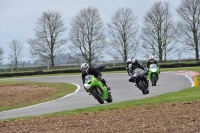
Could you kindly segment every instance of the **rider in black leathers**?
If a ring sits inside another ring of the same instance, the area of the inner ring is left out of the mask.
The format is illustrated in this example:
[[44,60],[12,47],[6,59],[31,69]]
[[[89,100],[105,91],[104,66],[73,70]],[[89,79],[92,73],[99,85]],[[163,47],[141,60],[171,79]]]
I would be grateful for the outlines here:
[[147,61],[147,66],[148,70],[151,64],[156,64],[157,65],[159,69],[159,73],[160,73],[160,69],[156,60],[154,60],[154,56],[152,54],[149,58],[148,63]]
[[158,64],[156,60],[154,60],[154,56],[151,55],[149,58],[148,63],[147,61],[147,65],[148,69],[151,64],[156,64],[158,67]]
[[[85,76],[90,75],[92,75],[99,80],[105,85],[108,90],[109,94],[111,91],[110,86],[109,88],[106,84],[105,78],[104,80],[102,77],[102,76],[101,72],[97,69],[93,67],[88,67],[90,66],[86,63],[84,63],[81,65],[82,77],[83,85],[85,82]],[[86,90],[87,92],[87,89]]]
[[[132,58],[132,63],[129,69],[129,73],[134,74],[134,70],[137,68],[140,68],[144,70],[146,74],[145,75],[145,79],[144,77],[147,86],[149,86],[149,83],[147,79],[148,69],[138,62],[138,60],[134,58],[133,60]],[[129,80],[129,82],[134,82],[134,78],[132,76]],[[138,83],[135,84],[138,86]]]

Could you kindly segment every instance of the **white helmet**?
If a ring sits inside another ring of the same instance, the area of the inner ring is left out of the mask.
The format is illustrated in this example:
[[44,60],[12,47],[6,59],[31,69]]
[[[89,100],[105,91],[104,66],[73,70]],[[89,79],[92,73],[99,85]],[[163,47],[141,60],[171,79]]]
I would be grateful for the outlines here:
[[127,59],[127,63],[131,63],[131,59]]
[[88,69],[89,69],[89,65],[87,63],[83,63],[81,66],[81,71],[87,73]]
[[149,58],[149,61],[152,62],[154,61],[154,56],[152,54]]

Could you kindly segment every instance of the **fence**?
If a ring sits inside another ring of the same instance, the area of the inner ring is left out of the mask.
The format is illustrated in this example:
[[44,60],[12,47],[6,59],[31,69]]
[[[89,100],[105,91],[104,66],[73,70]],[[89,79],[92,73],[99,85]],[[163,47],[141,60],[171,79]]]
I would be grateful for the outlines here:
[[[18,65],[18,68],[14,68],[13,66],[9,65],[0,65],[0,72],[12,72],[29,71],[38,71],[51,70],[68,69],[78,69],[80,68],[80,64],[76,63],[77,64],[73,63],[75,64],[69,64],[57,65],[54,67],[50,67],[47,63],[46,67],[45,65],[36,64]],[[169,68],[182,67],[199,66],[200,66],[200,61],[195,61],[183,62],[179,63],[178,61],[174,61],[172,62],[168,61],[167,63],[159,63],[160,68]],[[110,61],[106,62],[102,62],[106,65],[106,68],[125,67],[125,63],[118,63]],[[146,65],[146,61],[139,61],[142,63],[145,65]],[[100,64],[102,63],[101,61]],[[96,65],[95,63],[94,65]]]

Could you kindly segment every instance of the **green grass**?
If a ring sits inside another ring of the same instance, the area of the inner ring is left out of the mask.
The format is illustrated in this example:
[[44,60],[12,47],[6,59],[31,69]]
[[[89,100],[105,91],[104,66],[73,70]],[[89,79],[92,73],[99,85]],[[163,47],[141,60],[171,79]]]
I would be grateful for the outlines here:
[[[44,102],[54,100],[62,97],[70,93],[74,92],[77,88],[77,86],[72,84],[66,83],[58,83],[42,82],[28,82],[16,81],[0,80],[0,85],[4,85],[13,84],[11,85],[18,84],[35,84],[41,86],[47,86],[55,89],[57,91],[50,97],[45,98],[42,102]],[[3,111],[19,108],[28,106],[36,104],[41,103],[41,101],[39,102],[26,103],[14,106],[11,106],[0,108],[0,112]]]
[[184,70],[193,71],[200,72],[200,67],[182,67],[178,68],[163,68],[159,69],[161,70],[161,72],[171,71]]
[[[121,108],[125,108],[137,106],[144,106],[154,104],[170,103],[177,102],[186,102],[195,101],[200,99],[200,86],[196,87],[193,87],[187,88],[177,92],[173,92],[165,94],[160,95],[153,97],[137,100],[132,100],[116,103],[107,104],[93,107],[83,108],[73,110],[58,112],[51,114],[47,114],[43,116],[67,115],[70,114],[77,114],[87,112],[101,111],[110,110]],[[183,68],[169,68],[161,69],[161,72],[172,71],[182,70],[186,70],[200,72],[200,67],[185,67]],[[104,74],[109,73],[126,73],[126,70],[122,71],[108,72],[104,72]],[[198,77],[198,81],[200,84],[200,76],[196,76]],[[56,85],[53,86],[56,87]],[[57,85],[59,86],[58,83]],[[58,75],[60,75],[59,73]],[[1,85],[1,81],[0,83]]]

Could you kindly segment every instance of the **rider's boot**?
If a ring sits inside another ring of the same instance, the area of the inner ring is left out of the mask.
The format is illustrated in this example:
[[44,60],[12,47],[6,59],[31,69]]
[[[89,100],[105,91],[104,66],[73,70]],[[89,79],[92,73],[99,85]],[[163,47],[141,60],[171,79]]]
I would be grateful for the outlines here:
[[135,80],[131,77],[129,80],[129,82],[133,82]]

